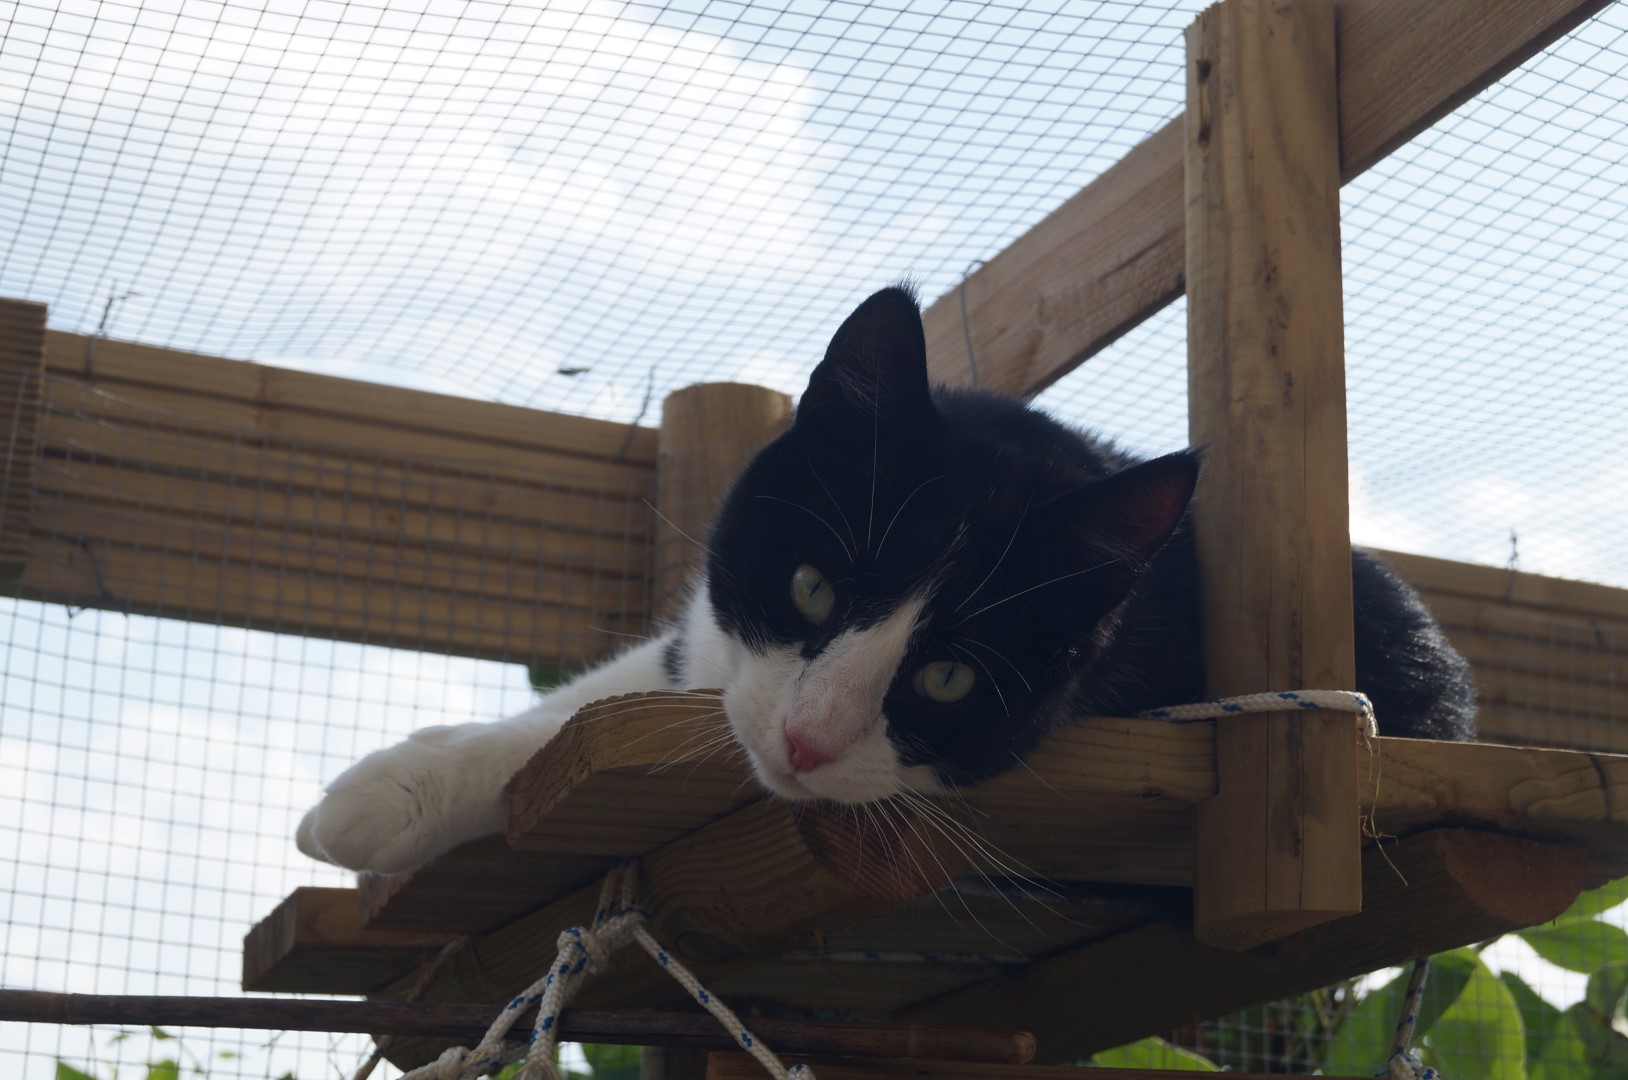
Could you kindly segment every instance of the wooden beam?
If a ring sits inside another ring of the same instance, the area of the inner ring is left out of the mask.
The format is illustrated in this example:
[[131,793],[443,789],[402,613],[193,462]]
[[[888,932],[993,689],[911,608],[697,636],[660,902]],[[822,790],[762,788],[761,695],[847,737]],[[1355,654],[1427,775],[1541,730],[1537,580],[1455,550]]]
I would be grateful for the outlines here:
[[[363,994],[383,988],[427,962],[456,937],[449,932],[409,933],[365,928],[360,921],[357,892],[352,889],[300,887],[250,930],[244,938],[242,984],[245,989],[266,992],[309,992],[313,985],[330,994]],[[101,1021],[60,1020],[65,1023]]]
[[[245,362],[52,330],[46,337],[46,367],[55,376],[184,417],[205,419],[261,434],[323,439],[370,450],[493,464],[507,461],[522,469],[591,475],[603,465],[630,474],[653,468],[656,454],[656,431],[616,423]],[[345,432],[348,438],[335,440],[334,432]]]
[[[925,314],[930,371],[935,382],[972,384],[970,355],[976,358],[980,386],[1027,396],[1040,392],[1182,294],[1185,287],[1181,148],[1183,117],[1171,121],[931,305]],[[1341,181],[1346,182],[1610,3],[1602,0],[1337,0]]]
[[[549,444],[559,433],[520,446],[508,408],[487,417],[476,403],[452,400],[435,438],[462,448],[449,458],[421,454],[431,394],[390,401],[405,410],[397,426],[345,380],[286,379],[251,365],[98,341],[94,380],[131,398],[86,385],[80,353],[55,355],[56,369],[48,374],[34,480],[36,505],[27,525],[28,567],[5,591],[30,599],[563,667],[597,659],[647,624],[650,467],[610,461],[598,476],[535,472],[529,467],[584,470],[593,461]],[[565,433],[605,443],[607,431],[565,424]],[[359,449],[350,439],[370,430],[388,450]],[[295,422],[311,438],[273,434]],[[496,433],[459,426],[491,418]],[[532,413],[539,431],[551,430],[549,414]],[[501,452],[509,463],[483,460]]]
[[[650,932],[706,980],[800,945],[814,945],[824,933],[903,900],[933,893],[966,866],[960,853],[902,810],[891,827],[862,828],[853,819],[831,812],[766,801],[749,805],[642,858],[640,897],[651,907]],[[533,980],[555,954],[558,935],[567,927],[588,924],[598,903],[598,884],[583,887],[448,957],[423,987],[425,1000],[506,1000]],[[585,985],[579,1000],[585,1007],[685,1000],[685,992],[636,948],[618,955],[604,978]],[[415,1039],[391,1044],[391,1061],[406,1068],[437,1053],[433,1044]],[[405,980],[382,996],[404,995]]]
[[709,383],[690,386],[671,393],[663,403],[655,494],[661,518],[655,530],[652,611],[659,619],[675,619],[689,594],[688,587],[704,557],[714,516],[736,477],[758,449],[782,431],[790,421],[792,406],[790,396],[764,387],[737,383]]
[[[1327,0],[1225,0],[1205,10],[1187,31],[1186,147],[1189,415],[1191,441],[1207,448],[1193,511],[1203,602],[1207,687],[1213,697],[1282,690],[1351,688],[1355,686],[1349,545],[1333,14]],[[1194,812],[1196,934],[1211,944],[1242,950],[1361,907],[1355,725],[1349,715],[1296,712],[1230,717],[1216,727],[1219,792]]]
[[1628,589],[1541,575],[1523,571],[1382,550],[1373,551],[1417,590],[1432,598],[1449,596],[1488,601],[1527,611],[1586,617],[1595,616],[1628,624]]
[[0,580],[14,578],[22,572],[28,553],[28,532],[35,506],[36,460],[41,422],[46,306],[22,301],[0,300]]
[[[920,1078],[942,1078],[946,1080],[1078,1080],[1083,1075],[1092,1080],[1190,1080],[1192,1072],[1152,1069],[1093,1068],[1087,1074],[1072,1066],[996,1066],[984,1064],[916,1063],[884,1061],[830,1061],[814,1059],[807,1062],[822,1080],[916,1080]],[[709,1054],[705,1080],[758,1080],[763,1074],[763,1067],[747,1054],[737,1052]],[[1232,1080],[1284,1080],[1280,1074],[1271,1078],[1261,1074],[1228,1073]],[[1335,1077],[1330,1080],[1351,1080]]]
[[[1020,1022],[1037,1034],[1041,1061],[1065,1061],[1257,1003],[1311,990],[1341,979],[1550,920],[1566,908],[1585,885],[1589,857],[1581,849],[1464,830],[1435,830],[1391,844],[1387,853],[1371,850],[1364,860],[1365,906],[1362,913],[1318,925],[1264,948],[1243,953],[1209,947],[1196,939],[1183,919],[1167,920],[1044,960],[1025,969],[905,1010],[905,1018],[945,1026],[974,1022],[986,1026]],[[1082,1003],[1080,987],[1111,986],[1113,992],[1092,994]]]
[[[500,1004],[307,1001],[276,999],[76,994],[0,989],[0,1020],[42,1023],[186,1026],[430,1036],[479,1041],[504,1005]],[[832,1023],[753,1018],[753,1032],[788,1053],[876,1057],[903,1060],[1021,1064],[1031,1059],[1036,1046],[1029,1033],[930,1029],[912,1025]],[[664,1045],[705,1050],[733,1049],[740,1044],[711,1016],[698,1013],[565,1009],[559,1015],[559,1037],[564,1040],[631,1045]],[[535,1005],[518,1017],[516,1032],[529,1030],[537,1018]]]

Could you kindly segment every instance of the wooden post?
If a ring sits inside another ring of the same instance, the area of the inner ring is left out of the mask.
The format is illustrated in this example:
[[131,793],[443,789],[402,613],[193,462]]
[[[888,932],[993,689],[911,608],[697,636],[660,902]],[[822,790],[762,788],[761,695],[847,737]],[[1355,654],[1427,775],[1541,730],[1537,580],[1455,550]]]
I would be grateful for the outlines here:
[[17,578],[23,571],[35,493],[34,466],[41,420],[47,306],[23,301],[0,300],[0,579]]
[[[1194,512],[1202,579],[1208,686],[1214,696],[1292,689],[1350,689],[1354,681],[1338,203],[1339,183],[1333,10],[1329,0],[1226,0],[1207,9],[1187,31],[1186,224],[1191,438],[1208,449]],[[1350,715],[1298,712],[1228,718],[1217,723],[1218,794],[1195,809],[1195,934],[1208,945],[1243,949],[1361,909],[1356,725]]]
[[658,443],[656,503],[663,520],[656,522],[652,582],[652,611],[659,620],[677,616],[692,569],[702,559],[712,519],[737,474],[757,450],[786,427],[792,411],[788,395],[759,386],[735,383],[696,384],[674,392],[665,399]]

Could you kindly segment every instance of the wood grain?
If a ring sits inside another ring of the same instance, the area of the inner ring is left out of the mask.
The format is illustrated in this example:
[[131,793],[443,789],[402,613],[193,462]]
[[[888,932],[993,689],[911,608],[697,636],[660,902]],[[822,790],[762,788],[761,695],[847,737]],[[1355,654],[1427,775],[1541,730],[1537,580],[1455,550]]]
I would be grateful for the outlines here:
[[792,412],[791,399],[783,393],[758,386],[735,383],[706,383],[683,388],[669,395],[663,403],[654,499],[662,517],[655,532],[652,572],[653,612],[660,619],[676,618],[704,556],[712,523],[725,495],[744,466],[761,447],[786,427]]
[[446,931],[411,933],[364,928],[359,915],[357,891],[352,889],[300,887],[250,930],[244,939],[242,985],[245,990],[268,992],[307,992],[314,986],[329,994],[363,994],[385,987],[434,957],[456,935]]
[[42,377],[47,314],[45,305],[13,300],[0,300],[0,456],[0,554],[0,581],[20,575],[28,555],[28,530],[34,513],[38,446],[42,415]]
[[319,439],[355,425],[356,437],[349,445],[416,456],[439,454],[467,461],[512,460],[529,469],[558,455],[577,459],[584,472],[604,463],[621,462],[629,474],[655,466],[655,431],[597,420],[238,361],[127,342],[91,338],[53,330],[47,335],[46,364],[50,372],[128,399],[194,417],[208,416],[236,427],[267,434],[308,437],[316,423]]
[[[1347,481],[1334,25],[1332,8],[1322,0],[1226,0],[1205,10],[1187,31],[1186,192],[1190,441],[1207,448],[1193,511],[1202,596],[1207,686],[1212,696],[1355,686]],[[1210,943],[1241,950],[1361,908],[1355,730],[1350,717],[1316,713],[1236,716],[1216,728],[1219,792],[1194,812],[1196,934]]]
[[[1210,947],[1194,937],[1185,919],[1166,920],[1044,960],[1026,969],[909,1009],[903,1015],[923,1023],[1002,1025],[1018,1017],[1038,1036],[1040,1061],[1067,1060],[1257,1003],[1311,990],[1345,978],[1546,921],[1564,909],[1584,886],[1589,857],[1580,849],[1485,833],[1446,829],[1431,831],[1392,845],[1387,857],[1373,850],[1364,858],[1365,904],[1363,912],[1320,924],[1262,948],[1242,953]],[[1105,988],[1089,994],[1089,1007],[1082,1007],[1081,988]]]

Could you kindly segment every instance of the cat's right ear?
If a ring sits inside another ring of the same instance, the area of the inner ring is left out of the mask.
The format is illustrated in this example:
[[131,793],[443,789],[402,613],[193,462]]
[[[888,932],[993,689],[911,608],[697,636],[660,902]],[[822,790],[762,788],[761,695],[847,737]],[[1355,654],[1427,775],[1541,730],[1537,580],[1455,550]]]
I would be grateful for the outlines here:
[[869,432],[879,420],[891,428],[936,416],[928,381],[924,335],[919,308],[912,290],[897,285],[880,291],[867,298],[838,328],[798,404],[796,423],[863,423],[861,430]]

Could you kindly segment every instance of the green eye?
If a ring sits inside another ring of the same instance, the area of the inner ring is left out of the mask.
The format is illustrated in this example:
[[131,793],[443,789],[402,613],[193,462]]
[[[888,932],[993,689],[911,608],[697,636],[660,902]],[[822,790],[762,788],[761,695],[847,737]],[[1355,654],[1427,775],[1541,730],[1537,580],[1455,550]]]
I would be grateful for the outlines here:
[[939,703],[954,703],[966,697],[974,685],[975,675],[971,668],[963,664],[947,661],[936,661],[919,668],[914,680],[914,688],[925,697]]
[[815,624],[821,624],[828,618],[834,605],[834,593],[829,583],[819,570],[808,564],[802,564],[794,572],[790,585],[791,597],[798,611]]

